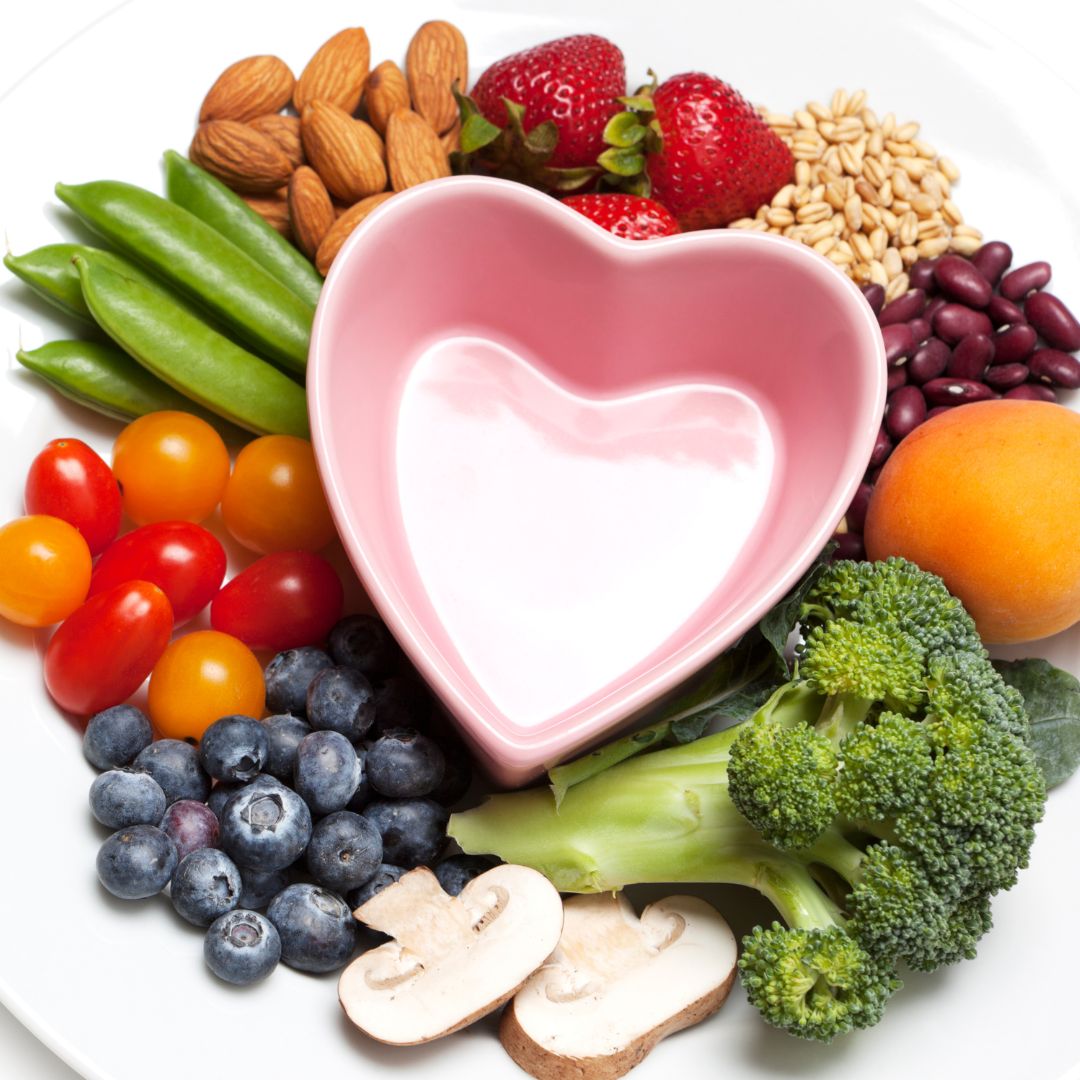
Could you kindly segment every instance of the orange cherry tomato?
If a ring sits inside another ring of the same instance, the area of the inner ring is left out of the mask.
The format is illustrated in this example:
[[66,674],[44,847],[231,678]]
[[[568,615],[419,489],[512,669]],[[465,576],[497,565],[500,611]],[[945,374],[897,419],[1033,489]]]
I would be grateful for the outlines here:
[[265,687],[262,667],[252,651],[234,636],[212,630],[191,632],[173,641],[155,665],[149,679],[148,708],[152,723],[161,737],[198,740],[209,725],[221,717],[239,714],[261,718],[265,705]]
[[181,411],[160,411],[139,417],[120,432],[113,449],[113,472],[121,486],[124,508],[130,518],[139,525],[167,520],[203,521],[212,514],[220,500],[229,476],[229,453],[219,434],[201,418]]
[[238,542],[259,553],[302,550],[315,551],[327,545],[335,537],[335,529],[318,474],[312,444],[305,439],[286,435],[270,435],[254,439],[240,451],[222,499],[222,515],[226,527]]
[[58,518],[38,514],[15,519],[0,528],[0,616],[18,624],[31,627],[44,627],[63,620],[82,604],[89,589],[92,561],[87,541],[74,526]]

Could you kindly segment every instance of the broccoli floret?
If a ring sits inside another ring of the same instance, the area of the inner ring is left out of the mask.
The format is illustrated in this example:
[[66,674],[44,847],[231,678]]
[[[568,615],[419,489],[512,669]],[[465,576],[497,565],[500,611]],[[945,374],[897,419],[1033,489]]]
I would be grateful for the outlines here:
[[966,612],[937,578],[898,558],[880,563],[834,562],[820,573],[801,606],[802,639],[794,671],[751,718],[729,729],[672,747],[658,738],[618,744],[609,767],[589,770],[587,779],[561,787],[559,804],[543,788],[498,797],[451,819],[449,833],[468,853],[489,853],[542,870],[564,891],[601,891],[639,882],[720,882],[756,888],[772,903],[782,921],[745,937],[739,971],[750,998],[771,1024],[818,1041],[876,1022],[898,983],[899,964],[923,971],[973,957],[979,940],[991,928],[990,898],[1015,884],[1027,861],[1046,798],[1046,783],[1029,746],[1022,702],[994,670]]

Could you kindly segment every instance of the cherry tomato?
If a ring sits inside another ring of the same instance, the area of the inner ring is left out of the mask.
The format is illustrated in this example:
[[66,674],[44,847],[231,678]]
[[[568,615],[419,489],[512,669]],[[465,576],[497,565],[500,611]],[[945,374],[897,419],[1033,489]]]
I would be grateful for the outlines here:
[[214,628],[234,635],[252,647],[278,651],[323,642],[343,611],[343,586],[334,568],[321,556],[305,551],[273,553],[262,557],[231,580],[217,595],[211,604],[211,623]]
[[199,612],[210,602],[220,587],[226,571],[226,556],[221,544],[214,535],[200,525],[184,521],[171,521],[143,525],[121,537],[108,548],[95,565],[90,584],[90,596],[96,595],[124,581],[143,580],[153,582],[166,593],[172,606],[176,625],[182,624]]
[[47,514],[65,521],[78,529],[86,541],[92,556],[100,554],[118,534],[122,515],[122,503],[118,484],[108,465],[93,449],[77,438],[54,439],[36,456],[29,469],[25,486],[25,505],[28,515]]
[[317,550],[327,545],[335,536],[335,528],[322,488],[311,443],[295,436],[270,435],[254,439],[240,451],[222,498],[222,516],[227,529],[243,545],[260,553],[293,550]]
[[249,648],[235,637],[213,630],[191,632],[172,642],[154,667],[149,684],[148,707],[152,723],[160,735],[170,738],[199,740],[208,726],[219,718],[239,714],[261,718],[266,703],[263,670],[258,660]]
[[173,627],[172,611],[166,596],[156,585],[142,580],[122,584],[88,600],[59,626],[48,643],[44,659],[44,675],[48,691],[61,707],[79,715],[90,715],[124,701],[139,688],[167,647]]
[[33,627],[49,626],[69,616],[85,599],[90,581],[92,559],[85,539],[73,525],[49,515],[31,515],[14,520],[0,528],[0,616],[21,625]]
[[209,517],[218,504],[228,479],[230,466],[228,451],[219,434],[205,421],[191,414],[179,411],[161,411],[143,415],[125,427],[116,440],[113,451],[113,471],[121,487],[124,510],[137,525],[174,519],[200,522]]

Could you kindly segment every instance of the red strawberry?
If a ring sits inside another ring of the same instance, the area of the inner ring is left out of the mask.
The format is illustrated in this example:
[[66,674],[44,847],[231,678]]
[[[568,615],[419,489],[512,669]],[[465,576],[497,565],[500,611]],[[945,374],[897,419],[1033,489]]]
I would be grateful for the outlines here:
[[672,235],[680,231],[677,221],[670,211],[652,199],[635,195],[615,192],[610,194],[590,194],[570,196],[562,200],[564,204],[571,207],[614,235],[631,240],[643,240]]
[[558,141],[547,163],[553,167],[592,166],[604,148],[603,131],[608,120],[622,108],[616,99],[626,93],[625,63],[622,52],[609,40],[591,33],[557,39],[514,54],[494,63],[478,78],[471,94],[482,115],[501,130],[509,124],[504,98],[523,107],[526,130],[550,120],[558,128]]

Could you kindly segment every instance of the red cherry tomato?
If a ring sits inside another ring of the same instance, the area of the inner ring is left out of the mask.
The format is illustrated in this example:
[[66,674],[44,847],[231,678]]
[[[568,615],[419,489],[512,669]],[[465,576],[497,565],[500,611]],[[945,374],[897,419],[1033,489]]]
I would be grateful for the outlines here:
[[278,651],[323,642],[343,611],[343,586],[335,570],[324,558],[308,551],[271,553],[257,560],[228,583],[217,595],[211,604],[211,624],[213,628],[238,638],[251,647]]
[[172,611],[165,593],[151,582],[137,581],[123,584],[88,600],[59,626],[48,643],[44,659],[45,686],[59,706],[78,715],[89,715],[124,701],[138,689],[168,645],[173,625]]
[[141,526],[119,538],[105,552],[94,567],[88,595],[94,596],[124,582],[139,580],[151,582],[163,590],[169,599],[177,625],[185,622],[204,608],[215,596],[223,581],[226,569],[226,557],[223,547],[214,535],[200,525],[184,521],[168,521]]
[[74,526],[84,537],[92,555],[99,555],[116,536],[121,523],[122,501],[119,486],[108,464],[84,442],[73,438],[64,438],[50,441],[31,463],[25,486],[25,503],[27,514],[44,514],[59,518]]

